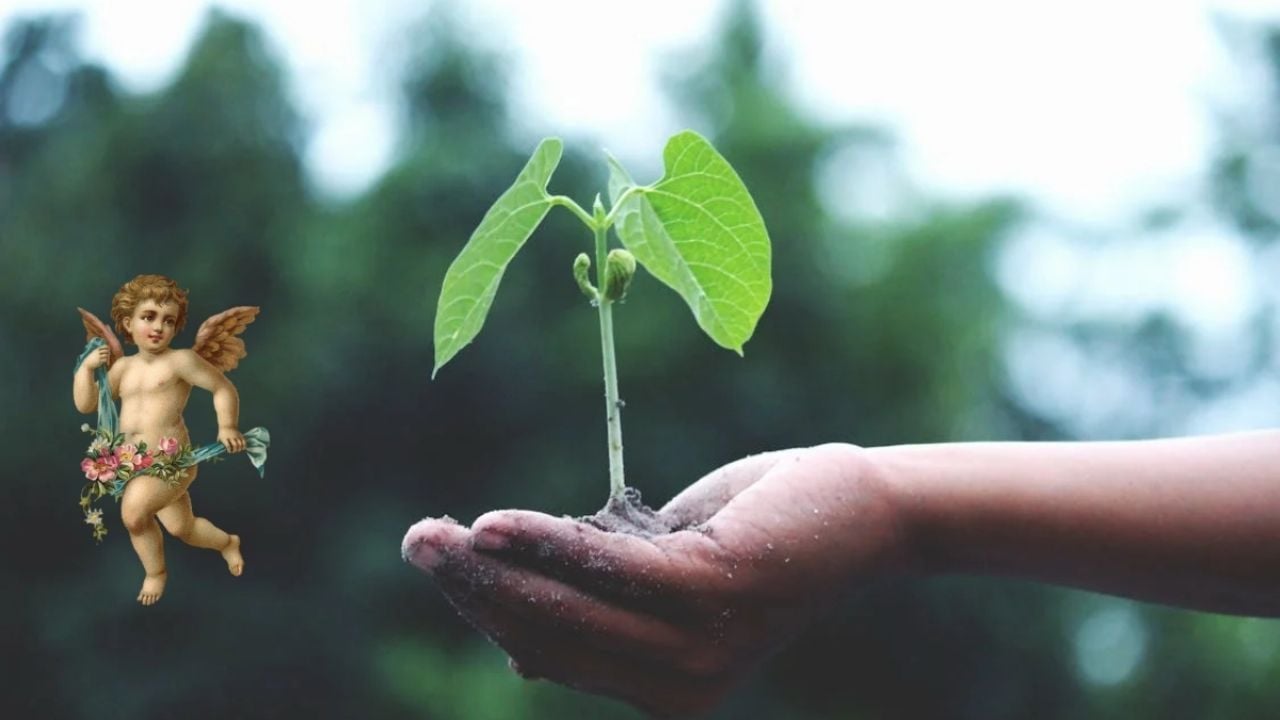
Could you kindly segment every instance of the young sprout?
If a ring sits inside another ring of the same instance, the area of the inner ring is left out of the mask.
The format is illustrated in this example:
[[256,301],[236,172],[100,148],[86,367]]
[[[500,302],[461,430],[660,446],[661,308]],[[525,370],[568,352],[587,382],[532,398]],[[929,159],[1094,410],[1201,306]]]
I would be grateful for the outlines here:
[[[592,257],[584,251],[572,263],[573,278],[599,314],[605,387],[611,502],[621,499],[625,487],[622,450],[621,411],[613,336],[612,305],[624,298],[639,265],[683,297],[699,326],[715,343],[741,354],[768,302],[771,291],[771,248],[764,222],[744,184],[726,160],[700,135],[688,130],[670,137],[664,151],[664,176],[650,185],[637,185],[617,160],[609,156],[608,211],[598,194],[589,213],[567,196],[551,195],[546,188],[563,152],[560,139],[543,139],[515,181],[491,207],[445,275],[435,319],[435,374],[480,332],[506,268],[552,207],[562,206],[578,217],[594,236],[595,285],[591,280]],[[623,247],[609,249],[610,228]]]

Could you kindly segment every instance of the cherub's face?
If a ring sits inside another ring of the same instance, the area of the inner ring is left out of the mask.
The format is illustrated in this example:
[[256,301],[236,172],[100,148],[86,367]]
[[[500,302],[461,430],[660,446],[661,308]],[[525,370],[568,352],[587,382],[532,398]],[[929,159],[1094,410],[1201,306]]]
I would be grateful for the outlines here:
[[141,351],[156,353],[166,350],[172,341],[176,332],[179,309],[176,303],[169,302],[161,304],[153,300],[148,299],[139,303],[131,316],[126,320],[125,325],[132,339]]

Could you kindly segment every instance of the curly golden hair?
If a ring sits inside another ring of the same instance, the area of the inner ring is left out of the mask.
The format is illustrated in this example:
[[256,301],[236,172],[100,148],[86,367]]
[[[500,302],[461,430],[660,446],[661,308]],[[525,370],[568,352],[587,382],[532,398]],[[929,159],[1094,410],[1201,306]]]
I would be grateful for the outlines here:
[[132,343],[132,339],[123,321],[131,317],[139,304],[146,300],[153,300],[159,304],[174,303],[178,308],[175,335],[183,329],[187,318],[188,300],[188,291],[179,287],[175,281],[163,275],[139,275],[122,286],[112,299],[111,315],[117,331],[125,343]]

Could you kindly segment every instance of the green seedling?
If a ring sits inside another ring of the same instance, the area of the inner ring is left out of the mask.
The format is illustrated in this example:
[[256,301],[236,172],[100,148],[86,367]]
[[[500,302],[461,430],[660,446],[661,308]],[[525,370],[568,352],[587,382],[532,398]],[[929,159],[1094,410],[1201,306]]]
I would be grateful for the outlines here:
[[[621,413],[613,335],[612,306],[625,296],[638,264],[685,299],[698,324],[714,342],[741,355],[771,295],[771,247],[763,219],[738,174],[704,137],[686,130],[671,137],[664,148],[664,177],[649,185],[637,185],[614,157],[609,157],[608,212],[597,193],[590,213],[566,196],[548,194],[547,185],[562,155],[562,142],[554,137],[542,140],[512,186],[493,204],[445,275],[434,325],[435,359],[433,376],[480,332],[507,266],[551,209],[560,205],[576,215],[594,236],[595,284],[590,281],[592,258],[586,253],[578,254],[572,265],[573,278],[599,314],[604,375],[610,480],[609,508],[623,501],[625,493]],[[623,247],[609,249],[610,228]]]

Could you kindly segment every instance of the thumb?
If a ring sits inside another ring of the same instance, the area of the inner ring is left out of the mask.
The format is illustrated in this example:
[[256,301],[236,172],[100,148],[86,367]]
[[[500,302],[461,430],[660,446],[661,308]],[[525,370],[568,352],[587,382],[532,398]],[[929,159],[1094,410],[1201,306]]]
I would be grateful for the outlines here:
[[692,484],[666,504],[659,512],[674,528],[684,528],[706,522],[742,492],[754,484],[785,457],[798,451],[785,450],[763,453],[746,457],[718,468]]

